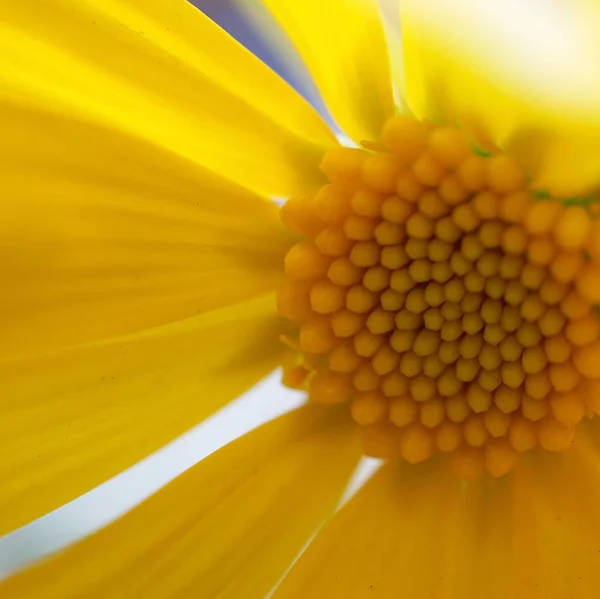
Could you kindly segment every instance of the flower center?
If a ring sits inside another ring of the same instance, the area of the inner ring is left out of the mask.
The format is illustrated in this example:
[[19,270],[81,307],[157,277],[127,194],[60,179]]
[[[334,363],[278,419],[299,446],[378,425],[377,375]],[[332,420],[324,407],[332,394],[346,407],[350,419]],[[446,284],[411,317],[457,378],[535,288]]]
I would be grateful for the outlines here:
[[278,292],[278,311],[294,325],[284,339],[291,349],[283,377],[285,385],[306,390],[312,402],[350,402],[352,418],[361,427],[365,454],[386,458],[397,452],[410,463],[422,462],[437,452],[449,453],[458,476],[471,477],[485,470],[498,477],[510,470],[520,454],[538,446],[551,451],[563,451],[573,442],[576,423],[600,410],[600,322],[595,313],[595,303],[600,301],[600,225],[585,202],[555,200],[533,192],[517,162],[501,153],[485,157],[473,149],[465,133],[454,127],[435,128],[403,115],[386,122],[380,144],[367,144],[374,150],[339,148],[326,153],[320,166],[330,182],[313,196],[289,199],[280,212],[286,228],[304,236],[285,256],[286,282]]

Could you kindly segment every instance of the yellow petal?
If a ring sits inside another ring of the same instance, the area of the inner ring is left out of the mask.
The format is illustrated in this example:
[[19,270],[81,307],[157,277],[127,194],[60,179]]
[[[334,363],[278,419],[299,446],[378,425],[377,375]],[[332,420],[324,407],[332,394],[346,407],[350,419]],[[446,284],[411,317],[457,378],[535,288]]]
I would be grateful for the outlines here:
[[278,340],[279,326],[274,307],[274,298],[270,295],[139,333],[21,360],[0,363],[0,481],[0,534],[22,525],[71,500],[141,459],[190,428],[240,394],[275,368],[282,358],[282,345]]
[[[49,113],[127,135],[175,157],[210,170],[266,194],[285,195],[313,187],[320,179],[316,168],[325,148],[335,143],[330,132],[315,111],[284,82],[198,10],[184,0],[154,0],[146,3],[133,0],[61,0],[37,2],[29,0],[17,3],[3,2],[0,29],[0,48],[3,58],[0,68],[0,112],[3,131],[15,110]],[[66,148],[55,131],[40,131],[36,138],[28,140],[33,149],[41,138],[66,159],[90,140]],[[152,168],[145,155],[137,155],[126,147],[112,155],[113,162],[136,163]],[[2,134],[3,144],[11,144],[14,135],[28,136],[27,130]],[[94,176],[103,176],[98,168]]]
[[518,470],[514,486],[514,530],[515,592],[527,589],[527,599],[558,599],[563,597],[592,598],[597,597],[600,584],[600,515],[598,509],[600,502],[600,463],[599,424],[594,422],[587,435],[579,433],[571,450],[558,455],[539,455],[524,468]]
[[399,6],[398,0],[379,0],[383,18],[384,29],[388,50],[394,93],[394,97],[401,111],[406,112],[405,99],[404,65],[402,40],[400,27]]
[[290,38],[310,72],[327,106],[340,127],[356,141],[378,139],[382,124],[394,111],[389,62],[383,29],[377,0],[350,1],[346,0],[302,0],[262,0]]
[[[538,129],[523,129],[515,133],[507,144],[509,151],[519,158],[525,166],[534,165],[529,171],[535,176],[533,183],[535,187],[560,197],[584,196],[596,192],[600,186],[600,123],[560,123],[552,130],[550,126]],[[528,151],[528,146],[533,146],[534,151]]]
[[4,287],[0,299],[0,359],[11,359],[154,327],[243,300],[273,290],[281,275],[284,253],[290,243],[281,227],[274,204],[190,162],[120,132],[39,113],[7,107],[0,109],[0,121],[5,135],[0,140],[3,188],[0,255]]
[[336,516],[318,535],[281,584],[273,599],[286,599],[319,596],[335,599],[344,597],[386,599],[390,597],[408,597],[414,599],[561,599],[568,597],[591,599],[597,596],[599,583],[600,493],[600,424],[594,423],[587,434],[580,435],[570,450],[561,454],[541,452],[525,457],[510,475],[499,479],[484,478],[468,482],[452,481],[445,466],[440,470],[431,465],[404,471],[387,465]]
[[435,594],[441,583],[438,572],[450,545],[445,534],[453,522],[449,516],[456,508],[458,497],[458,485],[447,470],[431,464],[416,467],[404,464],[387,463],[323,529],[294,566],[275,593],[274,599],[321,597],[332,599],[350,597],[354,599],[402,597],[413,599],[451,597]]
[[446,515],[448,527],[440,532],[441,541],[445,548],[445,554],[437,570],[430,572],[431,586],[437,594],[432,593],[432,597],[459,599],[506,599],[511,596],[521,599],[515,591],[511,575],[514,562],[513,531],[513,515],[514,501],[509,477],[495,479],[484,475],[480,480],[458,482],[459,495]]
[[490,7],[474,0],[449,3],[439,0],[406,0],[401,6],[407,102],[418,117],[438,122],[455,122],[471,130],[479,143],[492,147],[499,146],[516,153],[532,171],[534,185],[557,195],[566,196],[590,192],[600,181],[600,80],[598,76],[598,56],[600,52],[600,19],[584,7],[584,0],[575,0],[560,13],[548,6],[539,14],[526,11],[526,5],[515,0]]
[[333,509],[359,457],[359,448],[346,414],[307,406],[270,422],[220,450],[195,466],[131,512],[105,529],[44,563],[9,580],[0,586],[0,595],[4,597],[63,599],[122,597],[167,598],[238,598],[265,597],[313,532]]

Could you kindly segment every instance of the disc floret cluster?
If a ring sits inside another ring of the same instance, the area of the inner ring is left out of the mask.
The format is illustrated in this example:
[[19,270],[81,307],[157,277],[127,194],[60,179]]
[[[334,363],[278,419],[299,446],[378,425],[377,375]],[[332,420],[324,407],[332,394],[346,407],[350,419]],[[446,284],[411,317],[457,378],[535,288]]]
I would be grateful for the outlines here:
[[325,154],[320,167],[330,181],[314,195],[291,198],[280,210],[285,226],[302,237],[285,256],[286,282],[278,292],[278,310],[290,323],[290,332],[283,338],[290,348],[283,375],[285,385],[306,390],[312,402],[349,403],[353,420],[361,427],[365,453],[382,458],[398,454],[411,463],[423,462],[435,453],[449,454],[456,474],[470,478],[486,469],[496,477],[510,471],[520,454],[537,446],[550,451],[563,451],[572,443],[578,422],[600,410],[600,324],[594,308],[600,300],[600,225],[587,203],[561,201],[533,191],[517,161],[501,153],[482,155],[459,128],[429,126],[407,116],[395,116],[386,123],[379,142],[366,144],[368,149],[338,148]]

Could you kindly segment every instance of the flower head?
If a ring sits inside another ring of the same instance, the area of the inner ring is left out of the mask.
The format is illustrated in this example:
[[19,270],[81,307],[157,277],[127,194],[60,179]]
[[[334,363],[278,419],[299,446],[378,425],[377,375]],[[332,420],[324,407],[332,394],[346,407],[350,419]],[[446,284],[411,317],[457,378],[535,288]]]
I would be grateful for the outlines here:
[[305,388],[313,401],[325,403],[350,402],[353,419],[362,426],[366,453],[387,458],[397,452],[413,464],[427,459],[436,451],[453,453],[454,467],[461,476],[473,477],[485,466],[496,477],[507,473],[515,464],[518,454],[539,446],[554,452],[570,448],[578,421],[597,410],[600,327],[594,308],[600,297],[600,271],[596,257],[600,226],[594,219],[593,202],[566,202],[535,193],[517,161],[503,154],[481,154],[458,127],[436,127],[399,115],[386,122],[377,144],[364,144],[370,149],[335,149],[326,154],[320,166],[331,181],[313,196],[290,199],[281,210],[284,224],[307,238],[290,248],[284,263],[289,280],[279,291],[279,311],[297,326],[297,335],[287,337],[297,357],[286,366],[284,381],[294,388]]
[[[467,36],[458,24],[482,3],[401,2],[402,58],[387,44],[376,0],[266,0],[245,6],[265,8],[292,42],[337,124],[356,144],[343,148],[316,112],[277,76],[199,11],[183,0],[49,0],[2,4],[0,124],[5,207],[2,222],[3,309],[0,528],[5,533],[67,502],[141,459],[225,405],[278,366],[285,385],[305,392],[308,404],[253,431],[211,455],[127,515],[63,553],[2,583],[0,593],[18,597],[264,597],[276,586],[275,597],[555,598],[595,596],[598,588],[599,384],[600,221],[598,212],[600,136],[597,6],[585,0],[574,2],[572,27],[581,58],[568,66],[570,92],[539,94],[553,73],[542,67],[532,81],[477,28]],[[346,483],[362,454],[386,458],[379,472],[345,505],[337,505]],[[288,572],[303,547],[336,508],[336,513]],[[272,197],[286,198],[279,211]]]

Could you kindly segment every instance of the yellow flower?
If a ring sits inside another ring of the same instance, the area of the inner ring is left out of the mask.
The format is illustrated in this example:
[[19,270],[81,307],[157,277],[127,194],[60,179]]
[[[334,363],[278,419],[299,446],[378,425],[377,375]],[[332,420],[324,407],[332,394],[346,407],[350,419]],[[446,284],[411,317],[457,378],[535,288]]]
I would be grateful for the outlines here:
[[[303,58],[336,122],[361,147],[343,148],[312,108],[250,53],[184,0],[4,0],[1,4],[0,120],[4,208],[0,222],[3,273],[0,450],[0,533],[8,532],[71,500],[151,453],[226,404],[280,365],[286,385],[308,391],[309,404],[268,423],[216,452],[121,519],[66,551],[0,584],[0,596],[14,598],[211,597],[262,598],[280,582],[273,597],[362,597],[544,599],[596,597],[600,582],[600,435],[594,414],[600,412],[600,327],[595,312],[600,296],[600,221],[596,220],[600,169],[599,16],[594,2],[574,2],[573,28],[584,52],[569,72],[571,93],[540,98],[533,82],[480,31],[457,26],[468,2],[402,2],[403,66],[394,82],[410,112],[396,115],[385,39],[375,0],[263,0]],[[362,452],[387,459],[383,467],[326,525]],[[272,196],[288,197],[279,218]],[[290,565],[318,529],[317,536],[289,571]]]

